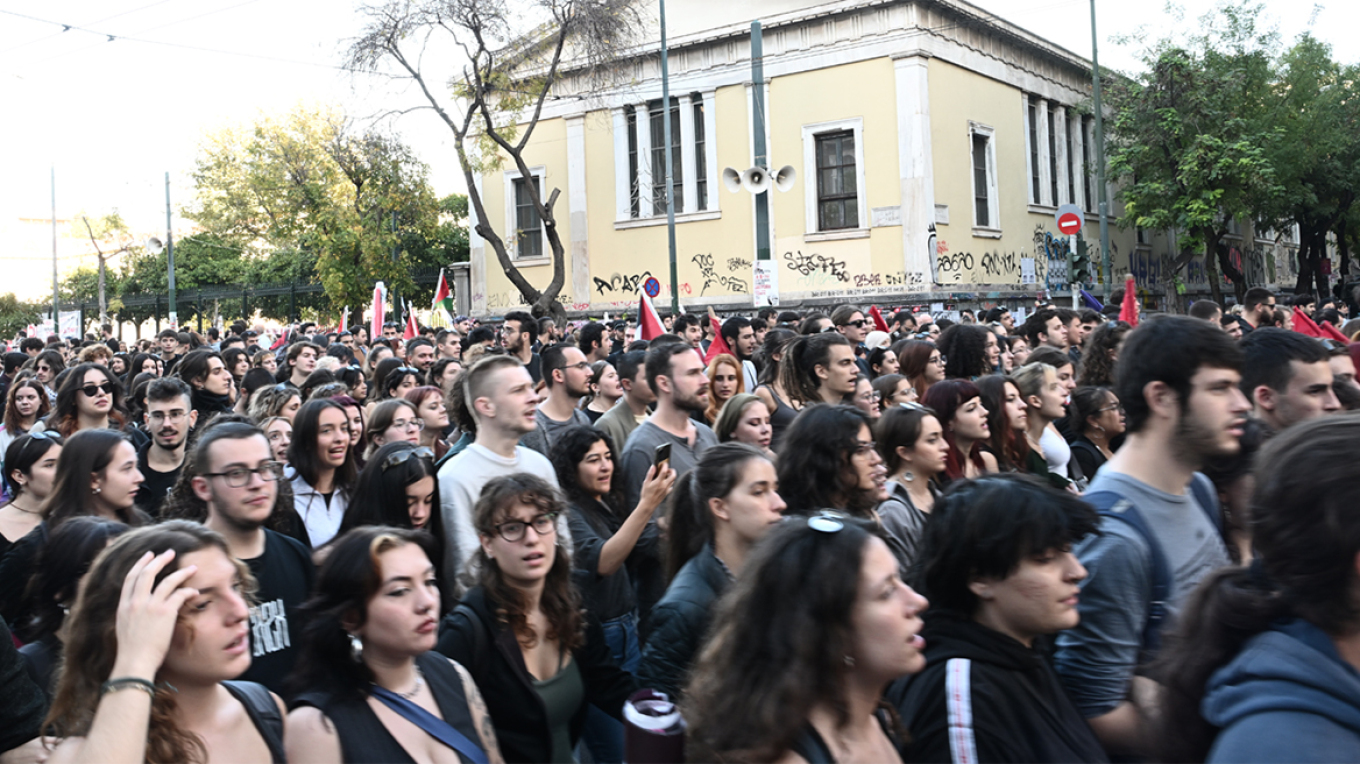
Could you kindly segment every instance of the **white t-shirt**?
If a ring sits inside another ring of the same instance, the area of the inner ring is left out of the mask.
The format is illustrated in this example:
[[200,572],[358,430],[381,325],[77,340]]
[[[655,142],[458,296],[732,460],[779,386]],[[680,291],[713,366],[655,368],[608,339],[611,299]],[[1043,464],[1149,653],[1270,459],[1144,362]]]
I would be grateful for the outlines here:
[[[529,473],[546,481],[555,488],[559,488],[554,468],[548,458],[534,450],[521,446],[516,446],[514,458],[505,458],[474,442],[442,466],[438,472],[441,512],[445,536],[444,574],[454,579],[452,589],[461,592],[462,587],[457,580],[464,572],[480,544],[473,517],[475,505],[485,485],[494,478],[517,473]],[[564,549],[572,549],[566,513],[558,518],[558,532],[562,537]]]
[[1043,430],[1039,443],[1044,453],[1050,473],[1055,473],[1063,477],[1068,477],[1068,465],[1071,459],[1071,447],[1051,425]]

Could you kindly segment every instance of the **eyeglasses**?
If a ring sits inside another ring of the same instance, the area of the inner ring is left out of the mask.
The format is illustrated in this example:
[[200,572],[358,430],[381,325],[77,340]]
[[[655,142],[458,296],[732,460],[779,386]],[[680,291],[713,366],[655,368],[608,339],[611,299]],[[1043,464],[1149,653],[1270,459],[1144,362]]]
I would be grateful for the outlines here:
[[423,431],[425,424],[422,419],[403,420],[394,420],[389,426],[389,428],[394,427],[405,429],[413,427],[418,431]]
[[867,321],[863,319],[857,320],[849,321],[841,326],[852,326],[856,328],[863,328]]
[[529,524],[522,521],[508,521],[493,526],[499,536],[507,542],[518,542],[524,538],[528,527],[532,527],[538,536],[544,536],[555,533],[555,525],[558,513],[552,512],[536,516]]
[[147,418],[149,422],[158,424],[166,421],[177,422],[183,420],[189,413],[185,411],[176,409],[169,412],[155,411],[147,414]]
[[854,451],[855,455],[860,455],[870,453],[874,451],[876,447],[876,443],[873,441],[857,441],[857,443]]
[[268,461],[263,463],[257,469],[251,469],[244,467],[235,467],[220,473],[204,473],[202,477],[223,477],[229,487],[238,488],[248,485],[253,475],[259,475],[264,482],[271,482],[279,480],[283,477],[284,469],[284,463],[276,461]]
[[413,458],[434,459],[434,453],[429,447],[418,447],[413,449],[407,449],[390,455],[382,462],[381,469],[384,473],[392,468],[403,464]]
[[590,370],[591,365],[589,361],[583,361],[575,364],[565,365],[553,368],[553,370],[561,369],[564,370],[570,369],[583,370]]
[[113,384],[108,382],[97,385],[85,385],[79,389],[87,397],[94,397],[100,392],[111,395],[115,388]]
[[31,438],[47,440],[54,442],[59,442],[61,437],[58,431],[43,430],[41,431],[27,433]]
[[1124,407],[1120,404],[1114,404],[1097,410],[1097,413],[1103,413],[1111,411],[1119,411],[1120,413],[1124,413]]
[[936,363],[941,366],[945,366],[947,363],[947,358],[942,353],[935,362]]

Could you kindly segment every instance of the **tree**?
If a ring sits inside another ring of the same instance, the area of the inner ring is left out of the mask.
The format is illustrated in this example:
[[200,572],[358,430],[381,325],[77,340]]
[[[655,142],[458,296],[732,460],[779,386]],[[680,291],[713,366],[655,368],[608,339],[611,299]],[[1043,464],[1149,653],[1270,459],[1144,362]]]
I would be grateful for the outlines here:
[[92,223],[83,213],[79,217],[84,227],[84,231],[95,248],[98,261],[97,274],[97,293],[99,305],[99,320],[101,324],[108,322],[108,306],[106,286],[106,261],[108,257],[101,246],[100,240],[112,240],[116,249],[112,254],[126,253],[133,244],[130,232],[126,224],[116,211],[98,218]]
[[[1216,263],[1233,282],[1240,299],[1246,288],[1244,275],[1233,265],[1222,242],[1233,220],[1258,220],[1275,205],[1283,190],[1270,156],[1280,136],[1272,120],[1272,51],[1278,44],[1277,34],[1257,30],[1258,6],[1228,5],[1201,20],[1203,31],[1182,45],[1166,39],[1153,44],[1144,55],[1147,71],[1135,79],[1115,78],[1109,84],[1110,102],[1114,112],[1108,156],[1111,174],[1120,179],[1120,197],[1126,209],[1120,225],[1162,230],[1180,230],[1204,254],[1206,272],[1214,300],[1223,303]],[[1176,260],[1176,271],[1187,264],[1194,251],[1186,251]]]
[[41,320],[45,309],[19,301],[13,293],[0,294],[0,336],[11,337],[31,324],[35,324]]
[[[415,83],[425,103],[452,133],[457,157],[469,191],[469,202],[477,217],[476,231],[495,253],[499,265],[536,316],[551,315],[561,324],[566,314],[557,299],[565,283],[564,249],[554,213],[560,189],[553,189],[545,199],[536,184],[528,184],[528,195],[542,223],[554,265],[550,282],[541,289],[530,283],[510,258],[504,238],[491,226],[474,176],[509,161],[525,179],[532,176],[524,154],[550,93],[561,77],[565,53],[570,49],[570,66],[598,85],[614,73],[613,63],[640,38],[643,23],[633,0],[535,0],[512,11],[505,0],[386,0],[363,7],[369,21],[350,48],[346,61],[352,69],[377,73],[395,69],[394,77]],[[423,69],[424,51],[430,43],[442,43],[465,59],[462,71],[452,77],[450,94],[443,93],[439,84],[448,76]],[[444,95],[452,95],[459,105],[449,104]]]

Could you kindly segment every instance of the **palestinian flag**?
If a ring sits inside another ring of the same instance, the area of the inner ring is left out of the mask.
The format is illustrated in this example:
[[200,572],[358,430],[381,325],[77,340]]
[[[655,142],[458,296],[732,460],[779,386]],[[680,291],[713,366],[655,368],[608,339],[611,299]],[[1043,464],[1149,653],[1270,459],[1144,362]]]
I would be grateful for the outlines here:
[[444,270],[441,268],[438,282],[432,305],[432,310],[437,310],[441,309],[451,317],[454,311],[454,306],[453,293],[446,280],[444,274]]

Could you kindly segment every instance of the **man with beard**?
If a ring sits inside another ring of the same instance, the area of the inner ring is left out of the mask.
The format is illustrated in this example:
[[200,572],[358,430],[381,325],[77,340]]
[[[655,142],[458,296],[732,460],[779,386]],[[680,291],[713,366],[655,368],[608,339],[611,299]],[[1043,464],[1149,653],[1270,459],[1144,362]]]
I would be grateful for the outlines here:
[[135,505],[153,517],[158,517],[163,503],[178,479],[184,463],[187,438],[197,421],[198,413],[191,405],[191,390],[186,383],[175,377],[164,377],[151,381],[146,390],[147,407],[144,415],[145,424],[152,439],[140,448],[138,454],[138,468],[144,477],[135,499]]
[[547,392],[547,397],[536,410],[536,428],[520,439],[520,444],[548,456],[560,431],[573,425],[591,425],[591,419],[578,407],[580,402],[589,392],[590,379],[592,375],[591,366],[579,348],[568,344],[551,345],[542,352],[542,364],[546,373],[543,379]]
[[533,346],[537,331],[537,324],[529,313],[522,311],[512,311],[505,316],[501,329],[502,340],[507,353],[521,361],[529,372],[536,385],[542,378],[542,361],[540,355],[533,350]]
[[724,340],[739,360],[742,367],[746,392],[753,392],[757,386],[757,373],[752,357],[757,344],[756,334],[753,323],[747,318],[740,316],[733,316],[722,323],[721,332]]
[[408,364],[419,371],[424,375],[434,363],[436,359],[436,350],[433,341],[425,338],[417,338],[409,341],[406,348]]
[[1150,736],[1144,720],[1154,716],[1155,685],[1140,672],[1155,655],[1168,626],[1162,615],[1173,618],[1202,579],[1230,562],[1219,528],[1217,494],[1200,469],[1208,459],[1237,453],[1250,404],[1239,388],[1243,353],[1218,327],[1190,317],[1166,317],[1148,321],[1127,336],[1119,361],[1115,391],[1126,412],[1127,440],[1091,482],[1085,499],[1103,512],[1100,533],[1083,541],[1074,551],[1089,573],[1079,599],[1080,625],[1058,635],[1055,666],[1072,698],[1111,755],[1147,755]]
[[708,381],[704,364],[688,343],[672,343],[647,350],[645,364],[647,382],[657,396],[656,408],[646,421],[637,427],[629,437],[621,455],[619,473],[623,481],[625,496],[622,506],[637,506],[642,485],[653,463],[658,445],[670,444],[670,467],[683,477],[694,467],[703,451],[718,444],[717,435],[706,425],[695,421],[690,415],[703,412],[708,405]]
[[274,460],[265,432],[250,424],[232,421],[209,426],[197,442],[188,468],[193,497],[184,499],[191,504],[202,502],[202,507],[190,507],[194,516],[225,539],[230,554],[248,565],[257,585],[249,615],[249,634],[252,657],[250,668],[238,679],[261,683],[276,693],[282,693],[284,682],[293,669],[302,625],[297,611],[310,592],[315,573],[309,552],[299,541],[264,527],[274,512],[292,512],[291,506],[276,507],[284,464]]

